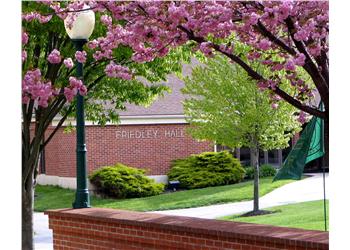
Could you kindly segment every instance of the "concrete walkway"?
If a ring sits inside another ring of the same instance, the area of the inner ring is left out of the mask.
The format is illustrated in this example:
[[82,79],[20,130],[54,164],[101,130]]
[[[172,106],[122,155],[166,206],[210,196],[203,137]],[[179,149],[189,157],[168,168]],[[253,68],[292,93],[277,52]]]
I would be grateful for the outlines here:
[[[295,203],[307,201],[319,200],[323,199],[323,183],[322,174],[310,174],[313,176],[303,180],[294,182],[283,186],[275,190],[260,198],[260,208],[266,208],[275,206]],[[229,203],[225,204],[194,208],[162,211],[155,211],[151,213],[156,213],[194,217],[203,218],[215,218],[227,215],[251,211],[253,207],[253,201],[247,201],[245,202]],[[35,249],[38,250],[52,250],[53,246],[52,231],[48,227],[48,217],[42,213],[34,213]],[[326,174],[326,198],[328,195],[328,174]]]
[[53,241],[52,230],[48,228],[48,216],[43,213],[34,213],[34,230],[35,234],[34,236],[35,250],[53,250]]
[[[322,173],[315,174],[309,174],[313,177],[306,178],[302,180],[287,184],[267,194],[259,199],[259,205],[261,209],[282,205],[323,199],[323,182]],[[253,201],[246,201],[242,202],[228,203],[224,204],[193,208],[161,211],[154,211],[151,213],[157,213],[171,215],[187,216],[192,217],[213,219],[218,217],[251,211],[253,208]],[[328,173],[326,173],[326,199],[329,193],[327,188],[328,178]]]

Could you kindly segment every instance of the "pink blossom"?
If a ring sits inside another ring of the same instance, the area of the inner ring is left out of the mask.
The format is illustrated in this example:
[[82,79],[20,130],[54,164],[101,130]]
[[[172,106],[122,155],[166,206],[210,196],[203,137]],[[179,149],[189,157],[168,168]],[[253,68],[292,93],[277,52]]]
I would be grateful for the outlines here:
[[271,65],[273,63],[272,60],[263,60],[260,62],[264,65]]
[[22,81],[22,102],[27,104],[30,100],[34,100],[37,104],[39,106],[43,107],[47,107],[50,100],[50,99],[53,95],[54,88],[51,86],[51,82],[50,81],[44,82],[41,78],[41,71],[38,69],[34,69],[26,72]]
[[298,41],[307,41],[309,37],[309,32],[307,31],[308,30],[302,29],[298,31],[294,34],[294,38]]
[[79,89],[80,96],[81,94],[83,96],[87,94],[87,89],[85,85],[82,85]]
[[271,106],[272,109],[277,109],[278,107],[278,103],[272,103]]
[[259,90],[261,90],[262,91],[268,89],[269,85],[266,81],[260,81],[262,82],[258,82],[258,85],[257,83]]
[[73,68],[74,64],[72,59],[70,58],[65,58],[63,62],[65,66],[69,69]]
[[40,15],[39,17],[38,15],[38,19],[40,23],[45,23],[49,22],[52,18],[52,15],[44,16]]
[[306,113],[302,111],[300,111],[299,115],[297,120],[302,124],[304,124],[306,121]]
[[277,82],[273,80],[269,79],[268,81],[267,79],[267,83],[269,87],[273,90],[275,90],[277,85]]
[[305,64],[305,60],[306,58],[304,54],[303,53],[299,53],[295,59],[294,60],[295,65],[302,66]]
[[274,71],[279,71],[283,69],[283,65],[279,63],[275,64],[274,66],[272,66],[271,70]]
[[87,46],[89,47],[87,48],[94,49],[98,46],[98,41],[95,39],[93,40],[89,42],[88,42]]
[[321,52],[321,47],[318,45],[314,46],[313,46],[309,48],[309,51],[312,56],[319,56]]
[[55,49],[48,55],[47,60],[52,64],[59,64],[61,62],[61,58],[60,53],[57,49]]
[[258,48],[262,50],[266,50],[270,49],[271,46],[271,42],[270,41],[266,39],[262,39],[258,44]]
[[293,60],[288,60],[285,65],[285,69],[290,71],[294,71],[295,70],[295,66]]
[[211,43],[209,42],[203,42],[202,44],[201,42],[199,49],[200,47],[201,52],[207,56],[212,56],[212,50]]
[[102,23],[108,26],[112,25],[112,18],[108,15],[102,15],[100,19]]
[[68,102],[71,102],[74,98],[75,94],[73,93],[72,89],[65,87],[64,90],[64,94]]
[[86,58],[87,54],[85,51],[78,51],[75,53],[75,57],[77,61],[81,63],[85,63],[86,62]]
[[81,95],[86,95],[87,91],[87,89],[85,85],[83,84],[82,80],[77,79],[76,77],[69,77],[69,83],[70,83],[69,87],[65,87],[64,90],[64,94],[68,102],[71,102],[78,93]]
[[24,49],[22,52],[22,62],[24,62],[27,58],[27,53]]
[[113,61],[107,65],[105,69],[105,72],[108,77],[115,78],[120,78],[126,80],[131,80],[132,78],[129,68],[119,65],[115,64]]
[[80,88],[83,84],[82,80],[80,80],[75,77],[69,77],[69,79],[70,87],[75,88]]
[[22,32],[22,45],[26,45],[28,42],[28,34],[26,32]]

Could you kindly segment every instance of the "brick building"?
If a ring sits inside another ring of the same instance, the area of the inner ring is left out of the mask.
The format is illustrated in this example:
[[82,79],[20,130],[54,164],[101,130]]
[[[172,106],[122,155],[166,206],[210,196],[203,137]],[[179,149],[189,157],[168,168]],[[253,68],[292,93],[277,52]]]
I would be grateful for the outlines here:
[[[98,168],[104,166],[113,165],[119,162],[134,167],[145,169],[147,170],[147,174],[158,181],[166,181],[166,175],[169,170],[171,160],[186,157],[190,155],[207,151],[214,151],[214,146],[211,142],[199,141],[196,140],[186,133],[186,127],[188,126],[183,113],[182,101],[184,97],[181,93],[180,89],[184,86],[183,82],[171,74],[165,84],[172,89],[172,93],[167,93],[156,101],[148,108],[132,105],[127,105],[127,110],[120,113],[120,124],[108,124],[104,127],[95,125],[88,121],[86,123],[87,164],[89,173]],[[45,149],[39,165],[39,170],[38,183],[43,184],[51,184],[66,187],[75,188],[76,154],[76,132],[64,133],[64,127],[61,127],[56,133]],[[55,120],[53,126],[49,129],[54,129],[55,125]]]

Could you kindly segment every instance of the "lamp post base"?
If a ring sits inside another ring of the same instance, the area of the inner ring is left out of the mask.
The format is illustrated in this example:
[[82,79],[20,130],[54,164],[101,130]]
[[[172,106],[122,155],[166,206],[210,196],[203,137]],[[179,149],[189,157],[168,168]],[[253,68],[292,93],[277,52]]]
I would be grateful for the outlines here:
[[84,189],[82,190],[78,190],[76,191],[76,195],[74,203],[72,204],[74,209],[83,208],[90,208],[90,200],[89,193],[88,189]]

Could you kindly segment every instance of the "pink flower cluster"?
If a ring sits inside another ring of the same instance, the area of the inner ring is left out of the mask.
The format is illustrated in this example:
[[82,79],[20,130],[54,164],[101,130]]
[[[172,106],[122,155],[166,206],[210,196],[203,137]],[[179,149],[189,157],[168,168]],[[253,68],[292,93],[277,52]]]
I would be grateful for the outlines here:
[[[95,60],[112,60],[114,49],[121,45],[129,46],[133,51],[132,60],[139,63],[148,62],[167,55],[171,49],[182,45],[191,40],[197,41],[198,48],[205,56],[212,56],[217,49],[227,54],[233,53],[230,44],[215,44],[214,41],[232,41],[232,37],[252,48],[247,56],[249,60],[247,63],[263,63],[270,71],[269,80],[257,83],[260,89],[275,89],[281,81],[288,79],[293,88],[297,90],[301,101],[305,101],[304,97],[309,95],[310,91],[305,82],[298,77],[298,67],[306,67],[305,63],[310,64],[309,54],[312,60],[317,65],[315,58],[322,53],[328,54],[328,38],[329,22],[327,1],[203,1],[124,1],[90,1],[86,3],[102,14],[100,21],[106,25],[106,34],[88,43],[88,48],[95,50],[93,56]],[[109,77],[118,77],[124,79],[131,79],[132,75],[129,69],[111,61],[104,70]],[[65,10],[81,10],[84,6],[84,1],[76,1],[67,3],[52,2],[50,6],[56,13]],[[276,36],[280,42],[291,48],[292,52],[284,49],[263,32],[259,25],[263,26],[270,34]],[[23,14],[23,20],[30,21],[36,19],[43,21],[43,17],[35,12]],[[302,41],[307,53],[299,53],[295,45],[297,41]],[[78,62],[86,62],[86,51],[78,53],[75,57]],[[50,60],[57,63],[60,59],[59,54],[55,53]],[[295,25],[291,30],[286,24],[287,17]],[[72,67],[72,62],[66,59],[63,64],[68,68]],[[74,20],[74,15],[69,15],[71,24]],[[60,13],[59,18],[64,18],[68,15]],[[120,26],[119,21],[126,22]]]
[[28,42],[28,38],[29,40],[28,35],[27,33],[23,31],[22,34],[22,45],[26,45]]
[[26,50],[22,50],[22,64],[27,58],[27,54]]
[[87,89],[85,85],[82,84],[84,83],[80,80],[74,77],[70,77],[69,80],[70,86],[64,88],[64,94],[68,102],[71,102],[78,93],[81,95],[86,95],[87,91]]
[[266,50],[270,49],[271,45],[271,42],[270,41],[266,39],[262,39],[257,45],[258,48],[262,50]]
[[45,23],[49,22],[52,18],[52,15],[42,15],[36,12],[32,12],[28,13],[22,14],[22,19],[27,22],[30,22],[34,20],[38,20],[41,23]]
[[100,19],[101,19],[101,22],[107,26],[108,26],[112,25],[112,18],[108,15],[102,15]]
[[66,60],[65,58],[63,62],[65,66],[66,67],[69,69],[73,68],[74,64],[72,59],[70,58],[66,58]]
[[41,77],[41,73],[40,69],[34,69],[26,72],[22,81],[22,102],[26,104],[28,104],[31,99],[35,101],[39,107],[40,106],[46,108],[51,97],[57,94],[57,90],[53,89],[53,88],[50,81],[46,82],[43,81]]
[[210,57],[213,56],[213,51],[211,42],[204,42],[200,44],[199,48],[201,52],[205,55]]
[[300,112],[297,120],[302,124],[304,124],[306,122],[307,114],[305,112],[301,111]]
[[57,49],[55,49],[48,55],[47,60],[52,64],[58,64],[60,63],[62,59],[60,53]]
[[86,61],[86,59],[87,53],[84,51],[77,51],[75,54],[75,58],[78,62],[83,63],[87,62]]
[[126,80],[130,80],[132,79],[132,75],[130,72],[129,68],[116,64],[112,61],[106,66],[105,71],[105,72],[108,77],[115,78],[120,78]]

